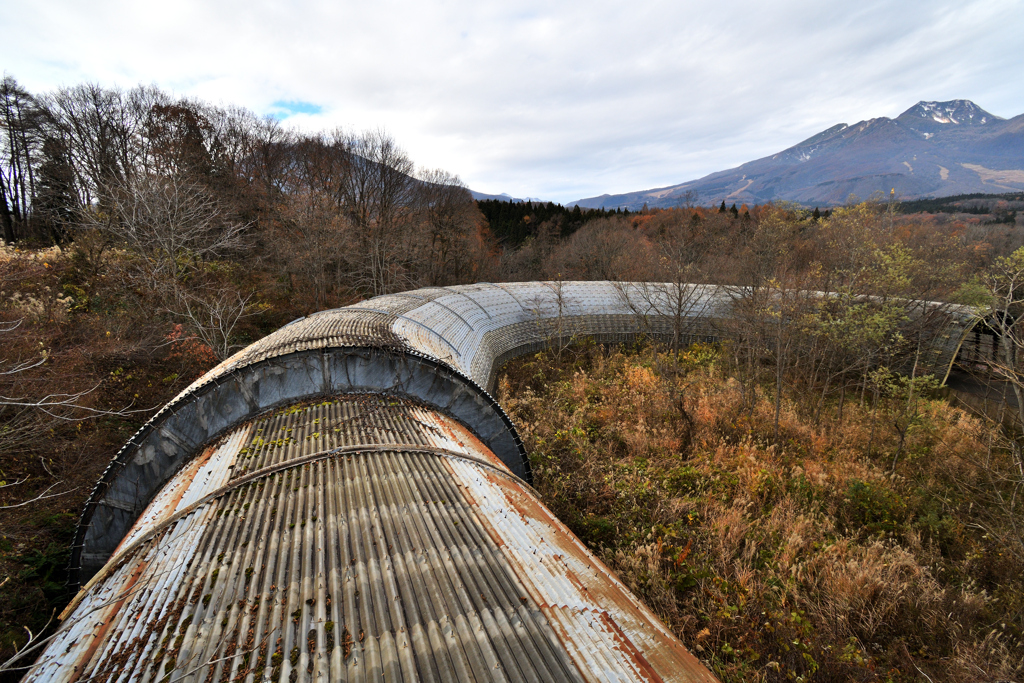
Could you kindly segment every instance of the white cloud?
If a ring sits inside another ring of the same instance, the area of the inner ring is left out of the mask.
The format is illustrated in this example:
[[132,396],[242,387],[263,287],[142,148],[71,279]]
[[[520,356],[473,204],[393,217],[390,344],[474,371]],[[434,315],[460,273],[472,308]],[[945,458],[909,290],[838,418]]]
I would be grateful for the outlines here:
[[386,127],[421,165],[458,172],[473,189],[566,200],[678,183],[782,149],[837,122],[897,114],[922,99],[968,98],[1002,117],[1023,113],[1024,5],[1023,0],[825,3],[808,0],[691,2],[564,2],[482,3],[459,0],[444,2],[181,1],[160,5],[124,1],[0,0],[6,31],[1,51],[3,68],[34,92],[87,80],[128,87],[142,81],[215,102],[241,104],[261,113],[281,113],[280,102],[319,105],[320,113],[295,115],[303,127]]

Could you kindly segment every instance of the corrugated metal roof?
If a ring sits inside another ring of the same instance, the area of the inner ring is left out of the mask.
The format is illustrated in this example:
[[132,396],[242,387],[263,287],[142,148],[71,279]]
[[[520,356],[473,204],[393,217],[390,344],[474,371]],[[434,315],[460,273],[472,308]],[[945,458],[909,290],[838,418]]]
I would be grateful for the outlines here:
[[372,391],[412,395],[472,426],[477,435],[519,475],[529,477],[528,461],[511,421],[487,393],[448,367],[420,356],[379,349],[344,348],[293,352],[236,369],[196,389],[195,393],[177,399],[135,435],[108,467],[86,506],[73,550],[72,571],[81,566],[83,581],[104,563],[137,516],[167,480],[198,447],[215,439],[240,420],[248,419],[272,407],[314,397],[354,391]]
[[[560,333],[613,336],[608,339],[644,333],[661,338],[670,335],[680,319],[695,330],[692,334],[708,337],[722,334],[717,324],[730,316],[734,300],[743,293],[743,289],[708,285],[678,285],[667,283],[567,282],[482,283],[446,288],[430,288],[379,297],[346,308],[320,312],[279,330],[230,358],[196,383],[201,384],[224,372],[263,359],[301,349],[354,345],[372,340],[441,360],[482,387],[492,378],[495,358],[511,349],[545,343]],[[968,307],[942,305],[949,331],[934,338],[935,351],[928,363],[944,371],[954,358],[958,344],[977,315]],[[487,337],[500,337],[495,356],[487,352]],[[926,315],[933,302],[922,302],[914,315]]]
[[30,673],[29,680],[464,681],[708,681],[715,680],[644,606],[537,501],[528,485],[515,477],[458,421],[407,401],[379,395],[342,398],[286,407],[236,428],[181,469],[139,518],[110,563],[83,592],[60,633]]

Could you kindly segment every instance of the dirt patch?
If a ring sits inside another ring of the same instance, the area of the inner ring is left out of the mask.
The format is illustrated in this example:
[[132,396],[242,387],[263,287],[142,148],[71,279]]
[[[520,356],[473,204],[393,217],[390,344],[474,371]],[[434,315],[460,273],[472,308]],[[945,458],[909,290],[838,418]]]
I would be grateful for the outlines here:
[[987,184],[991,184],[1008,189],[1020,189],[1024,188],[1024,170],[1011,169],[1007,170],[997,170],[989,169],[979,165],[971,164],[961,164],[961,166],[977,173],[983,182]]

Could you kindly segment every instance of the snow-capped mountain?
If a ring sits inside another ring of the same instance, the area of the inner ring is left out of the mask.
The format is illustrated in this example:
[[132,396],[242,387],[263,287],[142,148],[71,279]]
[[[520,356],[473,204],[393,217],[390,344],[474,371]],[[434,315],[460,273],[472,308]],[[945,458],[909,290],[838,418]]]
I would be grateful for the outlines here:
[[839,124],[774,155],[678,185],[619,195],[604,195],[575,202],[584,207],[606,207],[677,206],[689,190],[697,194],[697,203],[760,203],[781,199],[821,205],[843,203],[851,193],[866,198],[880,190],[887,196],[892,188],[904,199],[978,192],[999,193],[1024,190],[1024,115],[1007,120],[991,114],[966,99],[945,102],[920,102],[894,119],[879,117],[851,125]]
[[998,127],[998,123],[1005,120],[985,111],[969,100],[958,100],[946,102],[920,102],[899,116],[896,120],[920,134],[926,141],[945,128],[954,127],[983,126],[994,124]]
[[941,124],[974,125],[983,125],[991,121],[1004,120],[983,110],[972,102],[968,100],[957,99],[947,102],[920,102],[916,105],[902,114],[900,118],[909,120],[917,117]]

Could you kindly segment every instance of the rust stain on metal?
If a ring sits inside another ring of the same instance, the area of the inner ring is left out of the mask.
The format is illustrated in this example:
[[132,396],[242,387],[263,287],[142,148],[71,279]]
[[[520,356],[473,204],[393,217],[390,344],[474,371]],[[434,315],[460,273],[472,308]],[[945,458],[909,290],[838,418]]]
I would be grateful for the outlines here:
[[[217,448],[212,445],[204,449],[200,456],[189,462],[185,466],[139,517],[140,521],[144,520],[148,524],[159,524],[163,519],[173,515],[180,501],[188,492],[197,473],[210,459]],[[135,534],[129,532],[113,551],[112,557],[118,555],[125,546],[133,540]],[[133,531],[141,530],[142,525],[137,523]]]
[[138,581],[145,573],[149,566],[148,562],[142,560],[137,565],[123,585],[120,592],[121,597],[115,602],[103,608],[104,617],[100,621],[100,626],[92,634],[93,640],[76,660],[72,675],[69,680],[73,682],[78,680],[86,664],[92,659],[100,645],[105,644],[105,637],[113,621],[112,616],[118,612],[130,596],[132,589]]
[[636,664],[646,679],[655,683],[664,683],[664,679],[652,668],[642,653],[626,635],[611,616],[606,612],[600,612],[598,617],[609,631],[613,632],[615,640],[619,643],[619,649],[625,653]]
[[[115,672],[125,680],[168,674],[173,678],[202,662],[197,677],[234,676],[252,666],[239,651],[280,634],[269,669],[272,680],[335,680],[345,668],[351,675],[378,677],[379,665],[415,680],[422,667],[445,669],[449,680],[469,679],[478,671],[522,669],[526,679],[597,683],[609,680],[675,683],[715,680],[692,672],[702,668],[652,616],[638,608],[626,589],[536,499],[529,485],[518,480],[463,425],[435,411],[388,400],[388,413],[379,413],[360,396],[293,406],[241,425],[175,475],[176,479],[130,533],[133,540],[83,592],[80,618],[42,659],[34,680],[65,680],[74,662],[76,676],[100,679]],[[430,634],[442,634],[447,646],[435,651]],[[396,633],[411,633],[396,650]],[[232,476],[236,462],[250,469]],[[449,646],[464,654],[450,660]],[[90,615],[88,607],[111,603]]]
[[[553,623],[560,623],[558,630],[562,643],[580,653],[585,646],[575,641],[593,637],[568,626],[573,623],[580,629],[583,623],[578,616],[584,613],[600,614],[600,620],[624,660],[620,664],[651,681],[712,681],[716,680],[653,613],[630,593],[609,568],[591,553],[543,504],[516,482],[482,470],[472,473],[486,486],[475,486],[466,481],[463,469],[463,481],[478,499],[485,497],[492,499],[480,504],[486,511],[481,517],[492,538],[501,538],[509,560],[533,598]],[[498,512],[503,507],[513,517],[511,525],[504,524]],[[511,537],[519,535],[517,546],[510,549]],[[576,616],[565,623],[567,609]],[[522,524],[522,531],[516,531],[514,524]],[[557,584],[559,576],[563,582],[560,588]]]
[[540,606],[560,643],[566,647],[580,675],[589,683],[603,683],[604,677],[599,676],[598,672],[592,664],[583,660],[584,656],[581,648],[577,647],[575,640],[563,621],[549,605],[541,604]]

